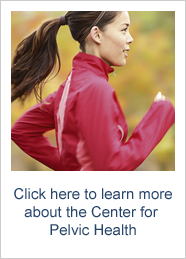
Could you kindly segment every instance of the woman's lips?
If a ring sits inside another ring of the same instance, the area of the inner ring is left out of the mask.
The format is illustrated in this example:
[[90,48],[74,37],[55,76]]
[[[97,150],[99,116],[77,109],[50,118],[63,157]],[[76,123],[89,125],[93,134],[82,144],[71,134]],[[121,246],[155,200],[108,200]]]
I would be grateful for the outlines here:
[[124,50],[124,54],[127,58],[129,56],[127,54]]
[[128,54],[126,52],[130,50],[128,49],[123,51],[125,56],[128,57]]

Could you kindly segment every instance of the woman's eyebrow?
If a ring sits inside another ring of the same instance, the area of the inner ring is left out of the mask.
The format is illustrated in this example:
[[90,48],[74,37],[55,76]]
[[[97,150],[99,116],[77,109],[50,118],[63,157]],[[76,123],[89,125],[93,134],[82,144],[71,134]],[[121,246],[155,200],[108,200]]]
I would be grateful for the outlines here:
[[122,23],[124,24],[120,24],[122,25],[120,26],[127,25],[128,28],[130,25],[131,24],[126,23]]

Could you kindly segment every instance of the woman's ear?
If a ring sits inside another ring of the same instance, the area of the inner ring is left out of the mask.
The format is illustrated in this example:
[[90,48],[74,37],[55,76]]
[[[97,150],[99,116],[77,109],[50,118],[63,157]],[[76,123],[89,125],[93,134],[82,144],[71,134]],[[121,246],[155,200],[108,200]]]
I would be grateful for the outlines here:
[[101,43],[100,31],[98,27],[96,26],[95,26],[91,29],[90,34],[90,35],[93,41],[99,44]]

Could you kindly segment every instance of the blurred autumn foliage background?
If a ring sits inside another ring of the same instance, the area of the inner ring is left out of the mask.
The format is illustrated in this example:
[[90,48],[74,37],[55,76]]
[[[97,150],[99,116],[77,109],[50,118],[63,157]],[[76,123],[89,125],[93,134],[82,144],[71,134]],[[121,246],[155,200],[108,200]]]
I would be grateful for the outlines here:
[[[129,11],[131,23],[130,28],[130,32],[135,41],[130,47],[130,51],[127,60],[127,64],[121,68],[115,68],[115,74],[110,74],[109,82],[116,90],[117,95],[127,121],[129,129],[128,138],[136,126],[150,107],[156,94],[160,91],[175,105],[175,12],[155,11]],[[175,126],[173,125],[164,138],[136,171],[170,171],[175,170]],[[54,17],[59,17],[66,12],[42,12],[12,12],[11,23],[12,27],[11,36],[11,50],[13,58],[15,49],[19,42],[32,31],[41,24],[43,20]],[[56,90],[65,79],[70,71],[73,57],[79,52],[79,44],[72,39],[68,26],[63,26],[59,30],[57,39],[61,57],[62,67],[58,76],[46,85],[43,93],[43,97]],[[11,141],[12,163],[12,171],[50,171],[50,169],[38,162],[28,156],[22,151]],[[35,97],[31,96],[22,106],[19,101],[13,102],[11,106],[11,121],[12,125],[29,107],[36,103]],[[46,135],[55,146],[56,144],[54,131],[50,131]]]

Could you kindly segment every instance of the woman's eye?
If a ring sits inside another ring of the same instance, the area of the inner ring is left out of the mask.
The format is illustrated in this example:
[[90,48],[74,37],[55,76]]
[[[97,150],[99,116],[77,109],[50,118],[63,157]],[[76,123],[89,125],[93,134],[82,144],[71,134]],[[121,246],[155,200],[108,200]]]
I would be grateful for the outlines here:
[[122,31],[126,32],[127,30],[127,28],[123,29]]

